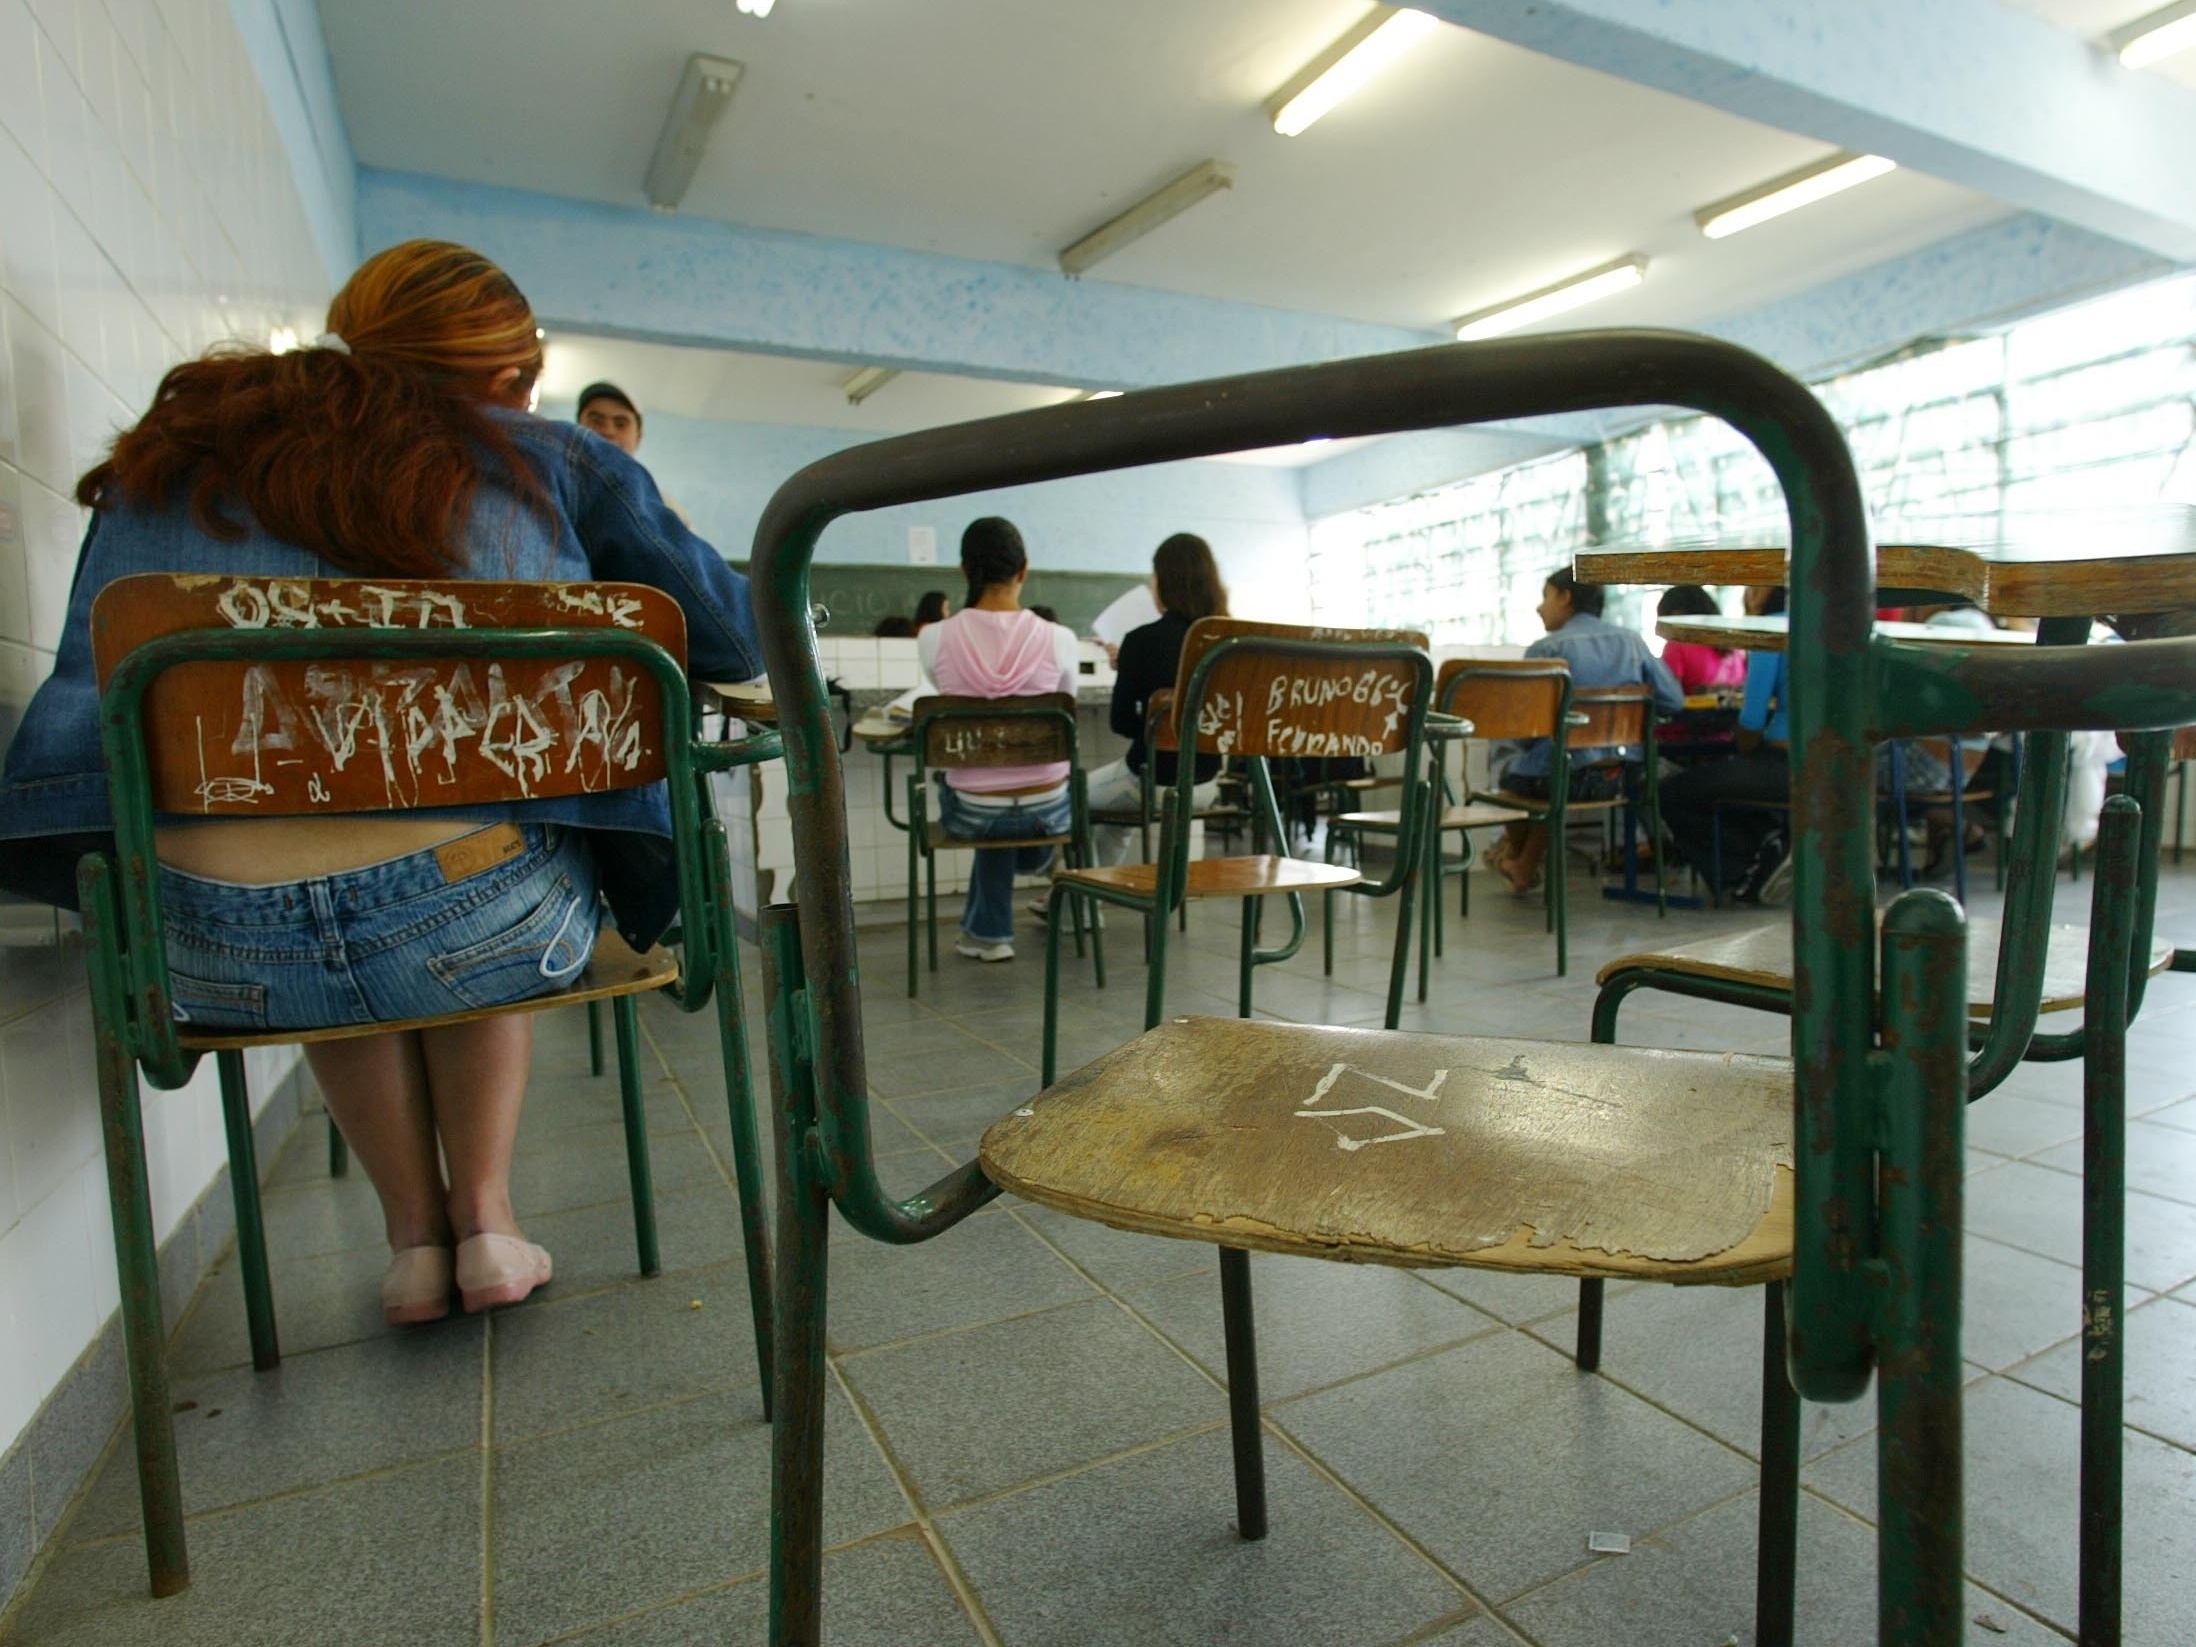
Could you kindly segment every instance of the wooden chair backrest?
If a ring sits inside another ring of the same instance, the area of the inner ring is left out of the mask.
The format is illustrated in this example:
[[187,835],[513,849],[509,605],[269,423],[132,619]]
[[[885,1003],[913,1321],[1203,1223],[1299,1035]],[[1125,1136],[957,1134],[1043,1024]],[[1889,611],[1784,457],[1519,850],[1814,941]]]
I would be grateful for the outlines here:
[[151,683],[143,699],[143,730],[156,812],[269,817],[508,802],[640,786],[665,776],[661,699],[654,679],[625,657],[391,659],[345,656],[343,631],[614,629],[651,638],[684,665],[685,617],[671,595],[644,585],[144,574],[115,580],[95,598],[91,622],[95,666],[102,688],[124,658],[151,639],[189,630],[326,630],[327,655],[295,660],[241,658],[176,664]]
[[[1349,645],[1385,644],[1426,651],[1427,638],[1418,632],[1288,625],[1212,616],[1192,624],[1179,661],[1175,698],[1183,702],[1199,661],[1221,642],[1241,638],[1249,642],[1220,659],[1207,679],[1196,738],[1199,753],[1256,757],[1374,756],[1402,751],[1408,741],[1407,717],[1418,674],[1410,660],[1308,656],[1257,647],[1257,639]],[[1179,711],[1170,736],[1160,747],[1179,748]]]
[[1585,724],[1571,726],[1568,743],[1571,748],[1596,748],[1619,745],[1636,745],[1645,742],[1648,709],[1652,699],[1652,689],[1643,685],[1574,689],[1571,702],[1572,713],[1585,717]]
[[1475,738],[1513,740],[1554,737],[1568,683],[1568,664],[1555,659],[1494,660],[1455,658],[1441,663],[1434,705],[1439,712],[1458,716],[1470,722]]
[[[930,768],[957,769],[1051,764],[1076,758],[1072,726],[1077,700],[1066,692],[1005,698],[992,698],[940,695],[917,699],[913,711],[920,738],[922,764]],[[1032,714],[1029,710],[1064,710],[1067,722],[1051,714]]]
[[2196,760],[2196,726],[2189,726],[2176,729],[2172,747],[2172,757],[2175,761]]

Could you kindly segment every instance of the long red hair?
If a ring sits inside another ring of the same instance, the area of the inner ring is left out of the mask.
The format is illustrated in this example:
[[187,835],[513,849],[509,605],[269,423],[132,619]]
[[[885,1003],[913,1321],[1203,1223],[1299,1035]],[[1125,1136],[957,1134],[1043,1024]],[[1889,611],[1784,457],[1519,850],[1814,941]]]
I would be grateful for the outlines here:
[[187,499],[192,519],[209,536],[234,542],[247,526],[230,512],[240,507],[269,534],[351,570],[433,577],[451,571],[474,491],[487,464],[535,507],[545,507],[538,481],[485,408],[493,400],[524,406],[544,361],[531,307],[508,276],[480,254],[445,242],[414,240],[380,252],[360,266],[329,306],[328,329],[346,348],[312,346],[279,355],[228,343],[166,373],[150,410],[77,485],[80,504],[162,507]]

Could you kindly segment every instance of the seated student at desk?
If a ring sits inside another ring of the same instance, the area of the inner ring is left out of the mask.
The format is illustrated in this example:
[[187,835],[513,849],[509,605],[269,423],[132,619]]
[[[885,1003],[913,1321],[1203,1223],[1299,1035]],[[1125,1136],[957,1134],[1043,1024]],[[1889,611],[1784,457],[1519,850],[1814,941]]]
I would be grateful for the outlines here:
[[[1670,641],[1662,650],[1662,659],[1687,697],[1743,684],[1745,672],[1744,654],[1695,642]],[[1658,617],[1721,616],[1721,608],[1707,589],[1698,585],[1677,585],[1666,590],[1656,605]]]
[[[647,582],[678,597],[696,679],[749,680],[761,670],[747,581],[675,517],[645,470],[617,444],[525,411],[544,358],[534,314],[513,282],[484,256],[447,242],[409,241],[368,258],[335,297],[317,343],[279,356],[224,346],[169,371],[150,410],[77,485],[90,518],[53,667],[18,726],[0,777],[0,884],[74,908],[68,865],[112,829],[92,653],[91,604],[106,584],[133,573]],[[162,819],[156,842],[175,1015],[198,1030],[314,1029],[448,1015],[559,991],[582,972],[596,943],[598,886],[634,948],[647,948],[668,921],[669,799],[661,781],[651,788],[486,805],[316,817]],[[512,1163],[537,1018],[514,1013],[309,1044],[304,1053],[335,1121],[376,1188],[392,1253],[380,1295],[389,1322],[413,1323],[519,1301],[552,1278],[550,1254],[523,1238],[512,1202]]]
[[[1599,585],[1579,584],[1566,566],[1548,575],[1537,612],[1548,633],[1525,649],[1526,659],[1559,659],[1568,665],[1573,689],[1642,685],[1651,686],[1658,708],[1673,714],[1683,706],[1683,692],[1667,667],[1649,651],[1642,635],[1603,620],[1604,591]],[[1503,837],[1488,851],[1487,860],[1519,894],[1533,888],[1549,845],[1545,825],[1523,822],[1507,824]],[[1624,792],[1624,770],[1617,749],[1572,749],[1568,799],[1580,801],[1609,799]],[[1553,760],[1551,741],[1540,738],[1526,745],[1502,774],[1501,788],[1531,799],[1546,799]]]
[[[1227,593],[1208,542],[1195,534],[1177,533],[1165,540],[1154,553],[1152,587],[1160,613],[1157,619],[1128,632],[1121,641],[1111,707],[1112,730],[1130,741],[1125,757],[1089,774],[1089,805],[1093,811],[1131,809],[1141,804],[1142,776],[1147,760],[1156,760],[1154,782],[1162,792],[1177,781],[1176,755],[1150,753],[1144,743],[1147,707],[1154,692],[1173,689],[1189,628],[1199,618],[1227,615]],[[1122,825],[1093,825],[1093,849],[1100,865],[1126,864],[1132,832]],[[1220,765],[1219,756],[1200,754],[1192,803],[1201,810],[1214,802]]]
[[[1776,898],[1791,849],[1785,804],[1790,794],[1789,719],[1785,652],[1756,651],[1747,655],[1745,689],[1732,758],[1695,767],[1666,779],[1661,786],[1662,823],[1684,861],[1719,895],[1732,890],[1738,903],[1759,903]],[[1786,591],[1781,588],[1747,591],[1748,615],[1776,615],[1786,610]],[[1723,804],[1719,827],[1716,806]]]
[[[1019,598],[1028,574],[1027,554],[1019,531],[1003,517],[985,517],[972,522],[962,535],[960,563],[968,584],[965,608],[922,629],[916,640],[922,670],[944,695],[993,698],[1076,692],[1079,670],[1078,644],[1072,631],[1024,609]],[[1066,834],[1073,821],[1066,762],[1028,766],[955,769],[939,774],[938,821],[949,834],[966,839],[1013,838]],[[985,963],[1013,960],[1013,884],[1016,874],[1037,874],[1050,866],[1052,848],[975,851],[956,953]]]

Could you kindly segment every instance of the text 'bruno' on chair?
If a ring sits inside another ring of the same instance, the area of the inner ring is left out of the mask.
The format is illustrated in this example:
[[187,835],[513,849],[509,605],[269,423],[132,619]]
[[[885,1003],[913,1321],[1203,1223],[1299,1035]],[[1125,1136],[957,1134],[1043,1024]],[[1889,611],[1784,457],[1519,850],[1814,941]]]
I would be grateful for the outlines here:
[[[826,1314],[831,1209],[868,1238],[904,1244],[937,1237],[1004,1190],[1109,1225],[1219,1245],[1239,1532],[1260,1537],[1266,1514],[1248,1249],[1409,1266],[1460,1265],[1767,1286],[1756,1647],[1792,1640],[1800,1397],[1852,1402],[1874,1383],[1878,1416],[1878,1606],[1882,1639],[1909,1647],[1956,1647],[1964,1632],[1961,1256],[1967,1020],[1964,920],[1942,893],[1910,891],[1885,914],[1880,943],[1852,886],[1871,886],[1870,735],[1939,735],[2019,709],[2056,725],[2178,724],[2196,707],[2196,640],[2131,644],[2117,658],[1949,656],[1873,637],[1871,545],[1858,476],[1838,428],[1809,391],[1757,357],[1707,338],[1617,331],[1462,345],[1129,394],[883,441],[828,457],[787,481],[763,514],[753,563],[759,628],[785,735],[802,903],[765,911],[763,937],[778,1145],[779,1374],[773,1479],[772,1643],[813,1647],[821,1633]],[[1680,405],[1723,418],[1760,451],[1782,484],[1791,525],[1793,784],[1797,805],[1794,1016],[1790,1058],[1339,1029],[1251,1019],[1169,1020],[1020,1105],[986,1132],[978,1157],[904,1200],[881,1189],[871,1131],[841,772],[805,605],[816,538],[839,514],[1233,450],[1629,404]]]

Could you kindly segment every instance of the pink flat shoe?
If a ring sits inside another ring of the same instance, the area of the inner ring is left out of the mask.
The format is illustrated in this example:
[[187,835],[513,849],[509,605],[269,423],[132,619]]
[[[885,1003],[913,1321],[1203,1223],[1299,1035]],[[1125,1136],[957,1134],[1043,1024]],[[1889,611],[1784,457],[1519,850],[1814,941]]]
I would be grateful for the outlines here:
[[413,1324],[441,1319],[448,1314],[453,1283],[452,1252],[446,1247],[421,1245],[396,1252],[383,1278],[382,1293],[385,1318],[392,1325]]
[[487,1233],[463,1240],[456,1249],[455,1275],[466,1313],[476,1313],[486,1308],[521,1302],[552,1279],[553,1267],[550,1255],[544,1249],[515,1236]]

